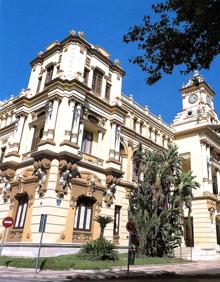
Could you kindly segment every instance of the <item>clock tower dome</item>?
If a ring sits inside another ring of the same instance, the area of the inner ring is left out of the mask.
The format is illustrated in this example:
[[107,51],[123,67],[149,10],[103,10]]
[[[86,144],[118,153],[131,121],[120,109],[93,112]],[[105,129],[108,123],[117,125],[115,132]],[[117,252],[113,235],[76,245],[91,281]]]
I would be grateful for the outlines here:
[[201,74],[197,71],[195,71],[192,77],[188,80],[187,84],[182,86],[181,90],[182,100],[182,111],[177,114],[173,122],[173,126],[188,128],[194,127],[198,125],[205,124],[214,124],[218,123],[218,119],[217,115],[214,110],[214,104],[213,100],[215,95],[214,91],[211,88],[205,81]]

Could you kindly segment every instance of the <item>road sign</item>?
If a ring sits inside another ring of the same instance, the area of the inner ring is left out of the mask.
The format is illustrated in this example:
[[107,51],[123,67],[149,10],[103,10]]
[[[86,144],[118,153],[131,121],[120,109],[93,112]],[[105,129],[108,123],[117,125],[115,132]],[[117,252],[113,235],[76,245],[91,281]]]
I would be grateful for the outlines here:
[[2,225],[6,228],[8,228],[12,226],[13,224],[13,218],[11,217],[5,217],[2,222]]

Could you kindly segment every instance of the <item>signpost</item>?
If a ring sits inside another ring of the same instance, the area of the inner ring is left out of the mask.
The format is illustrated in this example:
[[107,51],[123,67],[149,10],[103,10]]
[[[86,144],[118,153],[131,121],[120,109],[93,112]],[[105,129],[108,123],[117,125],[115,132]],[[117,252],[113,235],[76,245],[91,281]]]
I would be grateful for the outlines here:
[[43,233],[45,232],[47,217],[47,215],[45,214],[41,214],[39,229],[39,231],[41,234],[41,236],[39,246],[38,254],[36,264],[35,272],[39,272],[40,271],[39,266],[39,261],[41,249],[43,237]]
[[4,233],[2,240],[0,252],[0,257],[2,254],[2,250],[4,245],[5,237],[6,239],[7,229],[13,225],[13,218],[11,217],[5,217],[2,222],[2,224],[5,228]]
[[134,247],[133,248],[133,244],[135,247],[139,246],[139,242],[137,234],[137,231],[135,226],[133,222],[132,221],[128,221],[126,225],[126,228],[129,233],[128,253],[128,257],[127,272],[128,276],[129,274],[130,265],[132,265],[134,264],[135,256],[135,251],[136,251]]

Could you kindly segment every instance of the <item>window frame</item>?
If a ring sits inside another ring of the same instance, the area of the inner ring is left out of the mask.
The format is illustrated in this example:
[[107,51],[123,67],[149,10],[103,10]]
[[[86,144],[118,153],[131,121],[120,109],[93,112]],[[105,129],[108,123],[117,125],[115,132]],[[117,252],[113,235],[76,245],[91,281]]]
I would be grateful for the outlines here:
[[119,236],[120,228],[120,216],[121,206],[115,205],[114,217],[113,230],[113,236]]
[[[93,138],[94,138],[93,133],[90,132],[86,130],[84,130],[83,133],[83,135],[81,147],[81,152],[87,154],[91,155],[92,150]],[[91,136],[91,140],[84,138],[87,136],[91,135],[89,136]],[[87,147],[89,148],[87,151]]]
[[[13,229],[24,229],[27,214],[28,206],[28,196],[26,193],[25,195],[21,195],[18,197],[17,198],[18,203],[15,217]],[[21,211],[20,209],[21,206]],[[25,212],[24,210],[25,208]],[[24,224],[21,224],[22,223]]]
[[[74,219],[74,223],[73,227],[74,231],[84,231],[88,232],[91,231],[92,223],[93,204],[92,201],[89,201],[88,197],[81,197],[83,198],[79,199],[76,207]],[[88,221],[87,217],[88,211],[90,211],[89,224],[89,228],[86,228],[87,224],[88,224],[87,219]],[[85,208],[83,218],[83,220],[81,216],[83,207]],[[80,226],[82,222],[83,227],[81,229]]]
[[53,77],[54,67],[54,65],[51,65],[47,67],[46,70],[47,72],[45,80],[45,85],[51,81]]
[[97,94],[99,96],[101,96],[102,89],[103,77],[104,76],[102,72],[101,72],[96,69],[95,71],[94,69],[92,84],[92,89],[96,95]]

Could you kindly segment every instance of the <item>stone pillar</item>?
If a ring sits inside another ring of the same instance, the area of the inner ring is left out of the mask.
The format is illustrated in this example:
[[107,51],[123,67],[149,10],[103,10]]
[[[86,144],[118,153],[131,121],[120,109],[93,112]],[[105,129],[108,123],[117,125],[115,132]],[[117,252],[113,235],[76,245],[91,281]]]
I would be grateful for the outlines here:
[[21,114],[18,122],[18,127],[17,125],[14,137],[14,142],[16,143],[20,143],[20,141],[21,137],[24,124],[25,120],[25,117],[27,117],[23,114]]
[[48,139],[52,139],[54,138],[54,134],[56,122],[57,115],[59,103],[59,99],[54,99],[53,104],[53,106],[51,116],[48,127]]
[[111,145],[110,149],[113,150],[115,150],[115,146],[116,134],[116,123],[112,123],[111,130]]
[[33,141],[33,139],[35,131],[35,126],[33,126],[30,128],[30,132],[28,137],[29,141],[29,144],[28,142],[26,152],[30,152],[31,150],[32,145]]
[[71,141],[71,132],[73,121],[74,112],[75,106],[75,101],[71,100],[70,99],[66,115],[66,127],[64,140]]
[[125,126],[129,128],[130,128],[130,115],[128,115],[130,114],[126,115],[125,120]]
[[26,116],[25,114],[21,114],[19,118],[17,120],[15,124],[14,132],[13,135],[12,139],[12,143],[10,147],[10,151],[14,152],[18,152],[19,150],[21,138]]
[[139,135],[140,133],[140,121],[138,119],[136,122],[136,130],[135,130]]
[[89,88],[92,88],[92,84],[94,71],[94,67],[92,66],[90,71],[89,74],[88,80],[88,84],[87,84]]
[[103,133],[100,129],[98,132],[98,154],[99,158],[103,159],[102,145]]
[[212,180],[212,176],[211,161],[210,147],[211,146],[207,145],[207,159],[208,173],[208,178],[211,182]]
[[145,123],[143,123],[142,126],[142,136],[146,138],[147,136],[147,128]]
[[47,72],[46,69],[43,69],[42,72],[42,78],[40,88],[38,93],[42,92],[44,89],[44,88],[46,77]]
[[4,128],[6,124],[6,117],[5,115],[2,117],[1,128]]
[[120,135],[121,129],[119,125],[116,127],[115,143],[115,151],[118,152],[120,151]]
[[52,101],[49,101],[47,105],[45,106],[46,108],[46,118],[45,123],[43,136],[42,140],[46,140],[48,137],[48,131],[50,124],[51,117],[52,113],[53,105]]
[[6,117],[6,126],[10,124],[11,122],[11,114],[9,112]]
[[76,143],[77,143],[78,137],[79,128],[81,113],[82,106],[79,103],[75,108],[74,114],[73,121],[72,133],[71,142]]
[[83,137],[84,125],[83,123],[80,123],[79,127],[78,138],[78,142],[77,143],[81,151],[82,141]]
[[102,84],[101,88],[102,86],[101,93],[101,97],[104,98],[105,98],[106,85],[107,81],[106,83],[107,77],[105,74],[102,79]]

